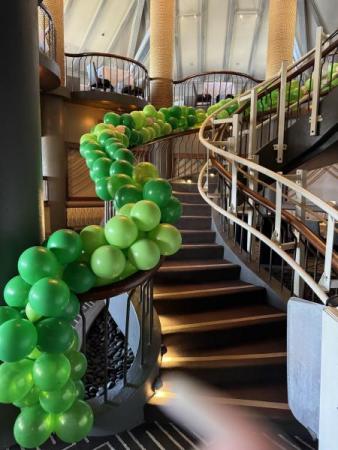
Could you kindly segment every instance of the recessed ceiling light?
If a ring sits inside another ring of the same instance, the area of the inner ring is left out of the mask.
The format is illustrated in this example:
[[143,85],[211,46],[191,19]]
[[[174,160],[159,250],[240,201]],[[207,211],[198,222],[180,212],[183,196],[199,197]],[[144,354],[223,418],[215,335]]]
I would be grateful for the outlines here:
[[240,19],[243,19],[243,15],[241,13],[239,16]]

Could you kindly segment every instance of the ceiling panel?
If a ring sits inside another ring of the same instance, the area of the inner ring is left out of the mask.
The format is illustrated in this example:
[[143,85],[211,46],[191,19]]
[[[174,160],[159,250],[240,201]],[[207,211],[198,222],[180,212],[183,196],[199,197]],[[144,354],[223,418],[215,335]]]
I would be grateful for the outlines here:
[[234,19],[234,24],[233,37],[231,46],[229,68],[231,70],[247,73],[250,57],[252,44],[254,37],[255,27],[257,19],[257,14],[245,14],[237,12]]

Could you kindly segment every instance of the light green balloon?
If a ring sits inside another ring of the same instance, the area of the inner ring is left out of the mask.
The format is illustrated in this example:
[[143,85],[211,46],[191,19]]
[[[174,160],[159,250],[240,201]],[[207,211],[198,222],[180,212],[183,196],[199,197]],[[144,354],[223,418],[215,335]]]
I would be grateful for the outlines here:
[[14,403],[14,405],[20,408],[30,407],[39,403],[39,389],[35,386],[33,386],[26,396],[22,399],[19,401]]
[[75,351],[71,351],[66,354],[71,366],[71,378],[74,380],[79,380],[84,376],[87,369],[87,360],[84,354],[80,352]]
[[148,162],[141,162],[135,166],[134,171],[133,177],[136,182],[142,184],[142,185],[147,181],[150,179],[154,178],[158,178],[159,176],[157,168],[152,164]]
[[34,362],[33,369],[33,379],[35,384],[39,389],[48,391],[60,389],[67,383],[71,373],[71,366],[67,357],[62,354],[52,354],[44,353]]
[[84,383],[80,380],[76,380],[78,381],[74,381],[74,385],[75,384],[77,398],[81,400],[84,399],[85,395],[85,388]]
[[57,416],[55,424],[55,431],[58,437],[63,441],[70,444],[78,442],[86,437],[92,428],[94,419],[91,407],[85,402],[81,400],[77,400],[69,410]]
[[131,219],[126,216],[121,215],[117,215],[112,218],[106,223],[105,228],[105,236],[109,244],[113,245],[121,249],[125,249],[129,247],[136,239],[138,234],[138,230],[135,224]]
[[94,251],[91,257],[91,267],[93,271],[97,276],[101,278],[112,279],[117,277],[121,274],[124,269],[125,265],[125,256],[119,248],[108,245],[100,247]]
[[168,256],[175,254],[180,248],[182,243],[182,237],[180,232],[177,228],[172,225],[168,224],[159,224],[155,229],[148,233],[148,238],[154,240],[160,249],[161,255]]
[[68,381],[61,389],[52,391],[41,391],[39,395],[39,401],[42,408],[48,413],[59,414],[69,409],[77,398],[77,390],[75,385],[72,379],[69,379]]
[[43,444],[50,436],[53,430],[53,421],[52,416],[43,410],[40,405],[35,405],[31,407],[24,408],[18,416],[15,422],[14,429],[14,434],[16,442],[22,447],[27,448],[36,448]]
[[137,226],[138,229],[142,231],[149,231],[153,229],[160,223],[161,217],[161,213],[160,209],[154,202],[147,200],[141,200],[134,205],[131,211],[131,217]]
[[33,379],[32,374],[33,362],[25,359],[21,361],[13,363],[4,363],[0,365],[0,403],[13,403],[21,401],[29,392],[33,386]]
[[130,248],[128,252],[128,258],[132,264],[140,270],[150,270],[158,264],[160,260],[160,250],[157,244],[153,241],[149,239],[142,239],[135,242]]
[[122,215],[130,218],[131,210],[135,203],[127,203],[118,210],[117,215]]

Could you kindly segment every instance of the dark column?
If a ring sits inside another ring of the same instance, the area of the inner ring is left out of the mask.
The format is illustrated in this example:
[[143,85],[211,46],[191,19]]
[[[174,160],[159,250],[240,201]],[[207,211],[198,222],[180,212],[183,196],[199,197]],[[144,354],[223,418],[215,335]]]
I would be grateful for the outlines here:
[[0,27],[1,58],[0,83],[1,94],[0,115],[2,128],[1,137],[0,190],[0,259],[1,263],[0,278],[0,287],[2,291],[4,285],[9,278],[17,273],[17,258],[25,248],[39,243],[41,237],[40,233],[43,216],[41,164],[40,113],[38,33],[37,16],[37,0],[14,0],[1,2]]

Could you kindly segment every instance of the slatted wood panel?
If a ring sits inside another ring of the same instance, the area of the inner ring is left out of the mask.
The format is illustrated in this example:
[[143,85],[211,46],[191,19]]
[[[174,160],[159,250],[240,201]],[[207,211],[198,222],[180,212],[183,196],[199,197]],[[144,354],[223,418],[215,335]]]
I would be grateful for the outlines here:
[[68,167],[67,174],[67,183],[68,197],[96,197],[94,185],[92,181],[89,176],[89,171],[86,165],[84,160],[79,153],[78,145],[70,143],[66,143],[67,153],[67,163]]

